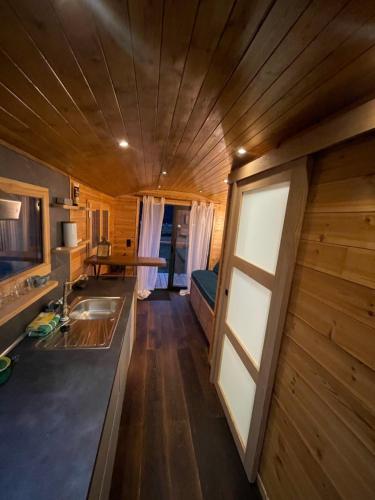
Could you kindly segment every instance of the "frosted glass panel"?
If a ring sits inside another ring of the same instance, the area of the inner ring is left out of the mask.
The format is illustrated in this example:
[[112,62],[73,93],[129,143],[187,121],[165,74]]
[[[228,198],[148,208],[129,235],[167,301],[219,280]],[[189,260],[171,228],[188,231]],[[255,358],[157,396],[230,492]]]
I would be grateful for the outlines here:
[[249,373],[236,352],[228,338],[224,336],[223,348],[219,379],[219,384],[227,403],[236,427],[238,431],[245,448],[247,442],[250,423],[253,408],[256,386]]
[[276,269],[281,238],[289,190],[289,182],[284,182],[264,188],[243,193],[242,198],[239,227],[235,253],[238,256],[262,269],[274,274]]
[[271,297],[271,291],[264,287],[241,271],[233,267],[229,296],[227,314],[227,322],[232,331],[238,338],[250,355],[256,365],[259,367],[262,353]]

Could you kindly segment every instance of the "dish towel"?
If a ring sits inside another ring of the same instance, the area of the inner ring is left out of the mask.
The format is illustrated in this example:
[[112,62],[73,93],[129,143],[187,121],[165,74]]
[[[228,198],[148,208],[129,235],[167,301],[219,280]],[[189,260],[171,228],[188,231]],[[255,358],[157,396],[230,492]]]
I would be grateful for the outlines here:
[[43,337],[47,335],[54,330],[57,326],[60,320],[60,315],[58,315],[53,312],[48,312],[44,313],[41,313],[27,326],[26,331],[29,337]]

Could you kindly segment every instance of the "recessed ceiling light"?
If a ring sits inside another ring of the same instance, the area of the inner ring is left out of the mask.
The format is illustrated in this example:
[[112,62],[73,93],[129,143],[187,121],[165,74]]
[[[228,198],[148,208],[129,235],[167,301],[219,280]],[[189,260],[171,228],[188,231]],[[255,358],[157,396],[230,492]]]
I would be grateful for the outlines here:
[[158,185],[158,189],[162,188],[161,187],[161,185]]
[[228,179],[226,179],[225,178],[224,183],[228,183]]
[[123,140],[119,141],[119,146],[123,148],[127,148],[129,145],[127,141],[126,140]]
[[202,193],[202,190],[199,190],[199,193]]
[[167,175],[167,171],[163,170],[162,173],[162,175]]
[[246,153],[246,149],[245,149],[242,147],[240,147],[237,151],[238,154],[240,155],[244,155]]

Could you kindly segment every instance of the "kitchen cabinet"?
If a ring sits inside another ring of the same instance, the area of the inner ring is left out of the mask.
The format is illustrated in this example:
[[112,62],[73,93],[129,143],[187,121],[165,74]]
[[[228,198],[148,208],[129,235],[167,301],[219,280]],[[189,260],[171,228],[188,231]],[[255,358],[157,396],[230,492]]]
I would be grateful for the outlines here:
[[130,313],[124,337],[112,390],[102,434],[88,497],[89,500],[106,500],[109,496],[113,469],[117,446],[118,436],[125,391],[127,374],[131,356],[135,333],[135,315],[136,301],[133,297]]

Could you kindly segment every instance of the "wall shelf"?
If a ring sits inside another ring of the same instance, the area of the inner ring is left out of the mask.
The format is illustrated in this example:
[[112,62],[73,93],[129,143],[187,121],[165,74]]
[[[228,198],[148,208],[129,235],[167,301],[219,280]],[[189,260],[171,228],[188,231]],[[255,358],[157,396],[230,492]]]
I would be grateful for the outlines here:
[[89,210],[86,206],[80,205],[81,206],[70,205],[66,205],[54,203],[50,205],[55,208],[60,208],[68,210],[76,210],[89,211]]
[[89,242],[89,240],[85,240],[81,242],[75,247],[65,247],[63,246],[52,249],[52,252],[57,253],[72,253],[85,249],[87,245]]
[[11,303],[5,305],[0,308],[0,326],[4,324],[42,297],[58,286],[58,281],[49,281],[47,284],[41,287],[33,289],[26,294],[19,297]]

